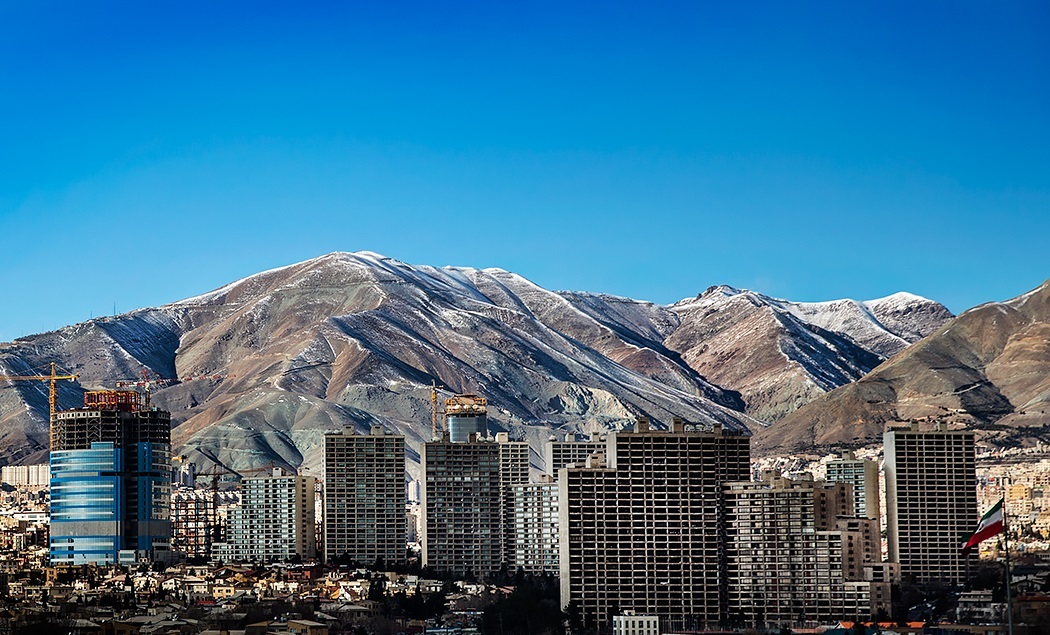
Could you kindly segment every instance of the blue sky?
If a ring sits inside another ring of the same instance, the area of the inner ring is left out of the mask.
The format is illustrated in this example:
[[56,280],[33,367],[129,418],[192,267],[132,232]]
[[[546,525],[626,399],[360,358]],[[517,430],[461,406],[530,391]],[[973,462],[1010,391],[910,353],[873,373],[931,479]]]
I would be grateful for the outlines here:
[[1050,6],[1045,3],[757,3],[433,3],[91,3],[38,1],[0,3],[0,341],[111,313],[192,296],[252,273],[334,251],[372,250],[415,264],[497,267],[515,271],[548,288],[598,291],[669,303],[721,282],[795,300],[866,299],[906,290],[942,301],[955,311],[1021,294],[1050,276]]

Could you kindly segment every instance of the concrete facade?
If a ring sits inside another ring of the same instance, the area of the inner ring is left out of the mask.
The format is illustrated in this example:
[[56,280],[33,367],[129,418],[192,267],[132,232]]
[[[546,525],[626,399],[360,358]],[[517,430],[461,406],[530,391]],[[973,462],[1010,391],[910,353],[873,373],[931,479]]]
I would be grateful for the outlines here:
[[871,518],[881,521],[879,493],[879,470],[877,461],[858,459],[853,452],[843,452],[840,459],[829,461],[826,466],[828,481],[848,483],[853,486],[854,510],[854,516],[861,518]]
[[387,564],[403,564],[406,560],[407,533],[405,471],[405,436],[385,434],[380,426],[373,426],[369,435],[355,434],[349,427],[339,433],[325,434],[324,544],[325,560],[331,563],[341,558],[363,565],[374,565],[377,561]]
[[603,461],[590,460],[586,466],[558,470],[560,551],[559,558],[562,605],[577,604],[587,625],[603,630],[611,629],[613,616],[629,611],[661,618],[691,629],[716,628],[723,619],[726,597],[723,483],[749,478],[749,437],[718,428],[703,432],[676,420],[671,431],[650,430],[647,419],[640,418],[634,431],[608,434]]
[[939,581],[951,585],[960,585],[966,580],[967,560],[975,555],[963,556],[960,547],[972,533],[978,522],[975,445],[973,432],[964,430],[949,431],[940,424],[932,430],[922,431],[916,423],[907,428],[887,430],[884,437],[888,552],[890,560],[899,563],[903,580],[919,583]]
[[251,562],[288,562],[298,558],[305,559],[316,557],[315,511],[315,477],[289,474],[277,467],[270,476],[243,479],[240,488],[241,504],[229,511],[227,542],[214,545],[214,558],[224,561]]
[[544,448],[545,472],[555,477],[558,470],[572,464],[583,465],[594,452],[605,452],[606,442],[591,438],[593,439],[588,441],[566,441],[549,440],[545,443]]
[[810,626],[829,620],[869,620],[881,609],[890,611],[890,583],[873,581],[876,567],[881,571],[878,554],[878,527],[875,520],[855,518],[851,499],[843,494],[852,486],[844,483],[815,482],[812,478],[789,479],[774,473],[765,473],[762,481],[729,483],[725,487],[726,508],[729,626],[753,628],[795,627]]
[[558,484],[545,474],[545,479],[537,483],[519,484],[513,486],[514,502],[513,526],[514,530],[514,558],[512,562],[515,570],[519,568],[528,573],[548,573],[554,575],[559,573],[558,559],[559,549]]
[[466,442],[454,443],[448,440],[423,444],[421,455],[421,471],[423,478],[421,490],[422,564],[438,571],[481,577],[497,573],[504,564],[509,568],[514,556],[513,533],[513,485],[528,483],[528,444],[524,442],[510,442],[505,433],[499,433],[494,441],[471,435]]

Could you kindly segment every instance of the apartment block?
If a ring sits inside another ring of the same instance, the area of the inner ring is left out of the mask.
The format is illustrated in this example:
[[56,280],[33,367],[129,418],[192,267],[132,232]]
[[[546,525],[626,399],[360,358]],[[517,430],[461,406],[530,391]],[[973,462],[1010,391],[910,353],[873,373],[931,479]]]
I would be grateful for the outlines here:
[[514,556],[512,564],[514,570],[521,569],[528,573],[546,573],[555,575],[559,573],[558,559],[559,549],[558,484],[549,476],[543,475],[540,482],[517,484],[512,486],[514,501],[513,528],[514,532]]
[[962,585],[966,579],[968,559],[976,556],[962,554],[960,547],[973,531],[978,519],[975,445],[973,432],[964,430],[948,430],[942,423],[930,430],[921,430],[917,423],[905,428],[889,429],[884,436],[888,554],[891,561],[898,562],[903,580],[918,583],[938,581],[952,585]]
[[552,438],[545,443],[544,448],[545,472],[556,477],[557,470],[573,464],[582,466],[590,456],[596,452],[604,452],[606,443],[592,436],[590,440],[586,441],[567,440],[561,441]]
[[739,628],[805,627],[830,620],[869,620],[881,609],[890,609],[890,584],[872,579],[884,574],[878,555],[878,526],[874,519],[855,518],[849,484],[815,481],[810,477],[789,479],[768,471],[762,481],[725,484],[729,626]]
[[296,559],[307,559],[316,557],[315,511],[315,477],[290,474],[279,468],[274,468],[271,475],[243,479],[240,488],[241,504],[229,510],[227,542],[214,544],[213,555],[217,560],[243,562],[286,562]]
[[613,616],[628,611],[653,616],[692,630],[718,627],[725,612],[727,586],[724,563],[725,548],[722,483],[749,478],[749,437],[716,427],[708,432],[675,420],[670,431],[652,430],[646,418],[640,418],[633,431],[608,434],[603,458],[593,457],[583,466],[558,470],[559,560],[562,605],[577,604],[587,625],[610,631]]
[[826,464],[827,476],[827,481],[848,483],[853,486],[854,516],[861,518],[872,518],[877,520],[881,519],[879,493],[879,475],[878,462],[857,458],[853,452],[845,451],[839,459],[830,461]]
[[30,465],[11,465],[0,467],[0,481],[11,486],[32,489],[45,488],[49,486],[50,474],[49,464],[45,463]]
[[370,566],[377,562],[388,564],[401,564],[405,562],[407,536],[405,468],[405,436],[387,435],[380,426],[372,426],[369,435],[361,435],[348,428],[339,433],[325,434],[324,546],[325,558],[328,562],[345,561]]
[[466,442],[451,442],[447,437],[441,441],[423,444],[421,455],[421,470],[423,481],[421,494],[422,554],[423,564],[437,571],[482,577],[499,571],[503,565],[510,566],[514,556],[513,531],[513,486],[528,482],[528,443],[509,441],[507,433],[498,433],[495,440],[481,439],[475,434],[469,435]]

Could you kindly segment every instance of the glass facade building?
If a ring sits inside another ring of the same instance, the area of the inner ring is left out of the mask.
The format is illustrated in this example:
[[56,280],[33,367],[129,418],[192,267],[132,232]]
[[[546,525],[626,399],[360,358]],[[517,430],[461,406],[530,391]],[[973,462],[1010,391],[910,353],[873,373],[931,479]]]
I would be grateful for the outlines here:
[[85,407],[55,413],[51,423],[50,477],[51,485],[51,522],[50,559],[52,564],[127,564],[142,560],[167,560],[170,555],[171,532],[170,515],[171,483],[170,416],[167,412],[143,406],[137,393],[126,391],[98,391],[85,394]]
[[89,449],[57,451],[51,453],[51,531],[50,556],[52,564],[116,564],[123,545],[120,529],[123,504],[122,452],[111,443],[92,443]]

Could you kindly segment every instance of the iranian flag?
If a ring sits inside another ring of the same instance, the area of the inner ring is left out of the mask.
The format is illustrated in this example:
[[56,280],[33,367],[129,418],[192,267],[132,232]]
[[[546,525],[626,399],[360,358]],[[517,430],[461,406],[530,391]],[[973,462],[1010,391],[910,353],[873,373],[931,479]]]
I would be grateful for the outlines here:
[[981,542],[998,534],[1003,532],[1004,528],[1003,505],[1004,499],[1000,499],[993,507],[989,509],[981,519],[976,530],[962,548],[965,551],[977,545]]

